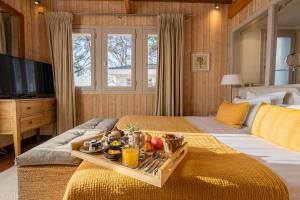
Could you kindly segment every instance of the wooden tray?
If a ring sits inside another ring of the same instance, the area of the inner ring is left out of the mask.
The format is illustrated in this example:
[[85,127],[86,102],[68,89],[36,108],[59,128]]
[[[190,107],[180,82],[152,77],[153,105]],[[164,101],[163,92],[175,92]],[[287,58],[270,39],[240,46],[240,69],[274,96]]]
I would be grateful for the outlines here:
[[118,161],[111,161],[105,158],[103,154],[91,154],[80,152],[78,149],[82,146],[83,142],[88,140],[95,139],[100,139],[104,136],[97,136],[88,139],[71,144],[72,148],[72,155],[79,158],[87,161],[94,164],[101,166],[105,168],[110,169],[122,174],[139,180],[161,188],[172,174],[178,165],[183,159],[186,155],[188,151],[188,147],[186,142],[174,153],[170,156],[158,170],[157,175],[150,174],[137,169],[133,169],[122,165],[122,162]]

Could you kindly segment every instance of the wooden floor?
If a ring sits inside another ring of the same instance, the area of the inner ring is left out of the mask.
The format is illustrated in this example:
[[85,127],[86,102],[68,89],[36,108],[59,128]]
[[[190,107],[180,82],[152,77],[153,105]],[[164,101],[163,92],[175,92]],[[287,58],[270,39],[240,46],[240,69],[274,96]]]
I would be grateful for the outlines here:
[[[14,164],[14,157],[15,157],[12,146],[8,146],[7,148],[4,148],[9,152],[5,155],[0,155],[0,172],[1,172],[13,166]],[[24,152],[46,141],[52,137],[50,136],[41,136],[39,141],[34,137],[26,139],[27,140],[22,141],[22,152]]]

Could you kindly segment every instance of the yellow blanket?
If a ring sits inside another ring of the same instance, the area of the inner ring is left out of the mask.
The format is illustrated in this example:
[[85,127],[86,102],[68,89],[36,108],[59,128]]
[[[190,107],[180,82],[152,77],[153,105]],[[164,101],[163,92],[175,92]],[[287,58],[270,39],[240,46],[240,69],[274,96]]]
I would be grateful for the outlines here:
[[[68,184],[64,198],[66,200],[96,200],[106,199],[129,200],[135,199],[142,200],[162,199],[167,200],[181,199],[188,200],[208,200],[212,199],[237,200],[256,200],[260,199],[267,200],[288,200],[288,192],[283,182],[270,170],[255,160],[243,154],[239,153],[219,142],[213,136],[203,133],[188,133],[186,130],[197,129],[183,118],[174,118],[150,117],[151,119],[147,120],[148,117],[131,117],[122,118],[116,127],[123,128],[129,118],[131,122],[137,122],[141,129],[167,131],[176,131],[185,132],[185,137],[189,145],[189,152],[184,160],[177,168],[167,182],[162,188],[158,188],[143,182],[94,165],[87,162],[82,162]],[[170,124],[170,120],[183,127],[179,129],[165,125]],[[158,129],[157,125],[151,128],[153,122],[159,122],[162,128]]]

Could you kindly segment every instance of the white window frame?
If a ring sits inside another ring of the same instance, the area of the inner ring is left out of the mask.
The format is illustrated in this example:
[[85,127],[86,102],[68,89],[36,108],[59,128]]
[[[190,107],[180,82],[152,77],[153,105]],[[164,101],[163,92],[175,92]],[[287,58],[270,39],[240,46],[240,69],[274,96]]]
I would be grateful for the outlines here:
[[[91,71],[91,86],[75,86],[76,90],[85,91],[91,91],[95,90],[96,85],[95,82],[95,71],[96,67],[95,56],[95,29],[89,28],[85,28],[77,27],[75,26],[72,31],[72,35],[74,33],[87,33],[91,34]],[[72,46],[72,54],[73,52],[73,44]],[[72,63],[72,68],[73,66],[73,61]],[[74,81],[74,86],[75,84],[75,79]],[[73,71],[73,75],[74,77],[74,73]]]
[[[157,28],[153,27],[148,27],[143,29],[143,43],[142,41],[143,49],[143,85],[143,91],[146,92],[154,93],[155,91],[156,86],[152,87],[148,87],[148,35],[154,34],[158,35],[158,31]],[[157,85],[157,81],[156,79],[156,83]],[[157,75],[157,70],[156,73]]]
[[[136,40],[137,36],[135,28],[128,28],[124,29],[118,28],[104,28],[102,31],[102,53],[101,51],[102,58],[101,62],[102,82],[102,89],[105,91],[116,91],[113,93],[117,93],[117,91],[136,91],[136,86],[137,82],[136,77]],[[108,82],[107,61],[107,38],[108,34],[131,34],[132,36],[132,56],[131,61],[132,59],[131,78],[131,82],[132,82],[131,86],[127,87],[110,87],[108,86]]]

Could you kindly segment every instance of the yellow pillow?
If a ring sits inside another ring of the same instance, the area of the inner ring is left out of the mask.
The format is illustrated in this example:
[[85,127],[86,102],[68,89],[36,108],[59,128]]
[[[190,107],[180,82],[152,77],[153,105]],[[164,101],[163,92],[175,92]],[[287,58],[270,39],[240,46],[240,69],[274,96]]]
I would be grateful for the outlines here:
[[251,105],[247,102],[243,103],[233,104],[227,101],[224,101],[220,106],[218,112],[216,116],[216,120],[222,123],[230,126],[234,128],[241,128],[247,116],[250,106]]
[[295,151],[300,152],[300,110],[269,105],[264,103],[259,109],[256,115],[252,128],[251,132],[252,134],[263,138],[271,142],[275,143],[279,145]]

